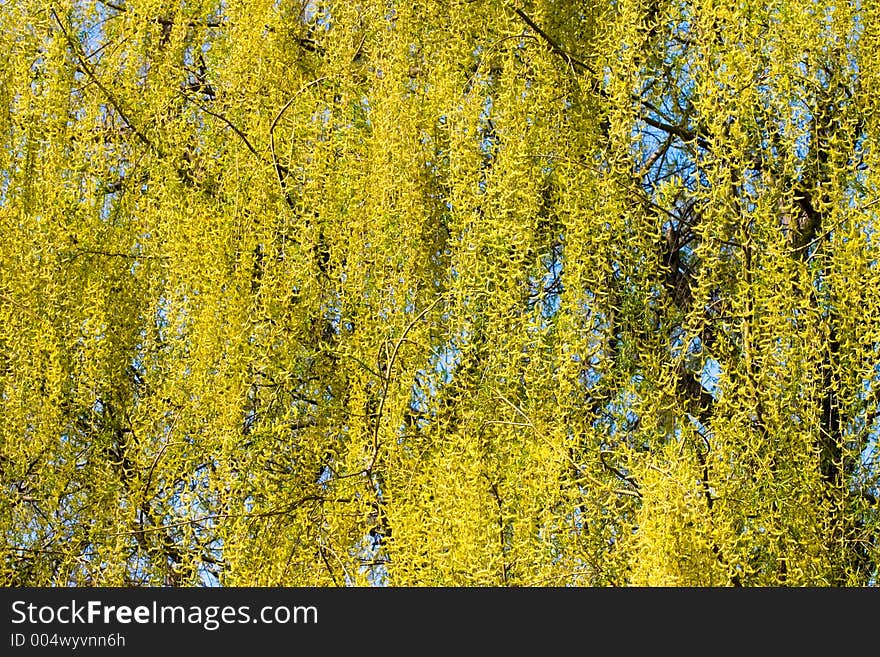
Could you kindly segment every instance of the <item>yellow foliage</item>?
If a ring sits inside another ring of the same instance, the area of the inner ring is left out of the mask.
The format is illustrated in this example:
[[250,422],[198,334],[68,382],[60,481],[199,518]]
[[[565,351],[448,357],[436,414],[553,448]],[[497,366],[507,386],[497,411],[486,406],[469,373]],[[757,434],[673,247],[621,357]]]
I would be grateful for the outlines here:
[[622,0],[602,3],[419,0],[411,2],[25,0],[0,4],[0,315],[0,583],[8,585],[588,586],[869,585],[877,584],[880,367],[880,276],[878,225],[880,174],[880,13],[873,2],[811,1]]

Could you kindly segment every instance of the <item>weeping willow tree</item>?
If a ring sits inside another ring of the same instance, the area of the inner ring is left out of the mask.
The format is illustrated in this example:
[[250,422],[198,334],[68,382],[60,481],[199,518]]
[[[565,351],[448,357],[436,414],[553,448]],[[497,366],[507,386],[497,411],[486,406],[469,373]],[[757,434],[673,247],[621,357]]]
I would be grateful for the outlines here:
[[304,0],[6,0],[0,9],[0,440],[0,583],[20,585],[512,585],[872,585],[877,584],[880,368],[880,8],[873,2],[830,0],[612,0],[605,2],[466,0],[311,2]]

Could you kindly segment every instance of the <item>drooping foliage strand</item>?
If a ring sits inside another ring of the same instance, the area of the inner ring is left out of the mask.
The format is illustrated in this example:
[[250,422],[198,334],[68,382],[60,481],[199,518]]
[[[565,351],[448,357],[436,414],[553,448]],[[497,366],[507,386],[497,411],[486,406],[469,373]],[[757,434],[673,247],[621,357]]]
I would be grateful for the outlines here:
[[834,0],[620,0],[605,2],[462,0],[319,2],[286,0],[21,0],[0,5],[0,361],[0,582],[9,585],[861,585],[877,583],[880,366],[880,72],[880,11],[875,3]]

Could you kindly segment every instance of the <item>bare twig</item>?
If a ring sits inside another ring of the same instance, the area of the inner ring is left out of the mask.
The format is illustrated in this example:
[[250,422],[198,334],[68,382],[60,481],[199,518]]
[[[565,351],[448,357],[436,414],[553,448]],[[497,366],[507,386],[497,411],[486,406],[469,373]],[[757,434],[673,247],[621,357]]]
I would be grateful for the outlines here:
[[97,77],[89,65],[82,50],[81,44],[74,39],[67,30],[53,7],[50,12],[72,50],[79,63],[82,70],[102,92],[116,112],[140,141],[150,149],[161,156],[161,152],[137,127],[123,108],[121,103],[115,96]]
[[300,88],[284,105],[278,112],[272,122],[269,130],[270,144],[270,150],[273,164],[281,190],[289,205],[293,205],[287,194],[287,187],[282,165],[278,161],[275,144],[274,131],[282,116],[298,97],[310,88],[327,79],[327,76],[322,76],[309,82]]

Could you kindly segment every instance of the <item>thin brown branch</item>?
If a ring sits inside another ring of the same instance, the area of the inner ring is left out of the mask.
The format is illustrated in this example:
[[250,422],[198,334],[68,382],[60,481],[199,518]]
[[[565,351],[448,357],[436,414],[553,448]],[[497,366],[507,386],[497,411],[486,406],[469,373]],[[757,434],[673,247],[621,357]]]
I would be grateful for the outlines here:
[[217,112],[210,110],[194,99],[180,91],[180,95],[199,109],[207,114],[216,118],[223,122],[236,133],[251,153],[262,162],[263,158],[259,154],[245,133],[234,124],[225,116]]
[[307,83],[296,92],[293,95],[277,113],[270,126],[269,134],[270,140],[270,150],[273,164],[282,193],[288,205],[294,210],[294,204],[288,193],[286,181],[286,170],[280,163],[277,156],[275,143],[274,132],[277,125],[283,115],[296,99],[307,90],[312,87],[327,79],[327,76],[322,76]]
[[633,493],[638,497],[641,498],[640,486],[634,478],[625,474],[617,468],[606,461],[606,457],[610,452],[603,450],[599,450],[600,461],[604,468],[613,474],[622,481],[634,489]]
[[538,25],[520,8],[512,8],[514,12],[526,25],[543,39],[551,49],[553,53],[562,58],[577,72],[587,71],[595,76],[597,72],[590,65],[573,56],[567,51],[560,46],[558,42],[549,35]]
[[126,125],[144,145],[161,156],[161,151],[139,130],[123,108],[121,103],[115,96],[97,77],[89,65],[82,50],[81,44],[74,39],[67,30],[53,7],[50,12],[72,50],[79,63],[82,70],[97,86]]
[[[137,12],[130,12],[129,8],[125,6],[105,0],[98,0],[101,4],[108,8],[121,13],[133,13],[137,16]],[[186,22],[188,27],[196,27],[200,25],[210,28],[217,28],[224,27],[226,23],[220,20],[215,21],[207,20],[206,22],[200,23],[193,21]],[[168,18],[154,18],[152,21],[162,25],[170,25],[174,22]]]

